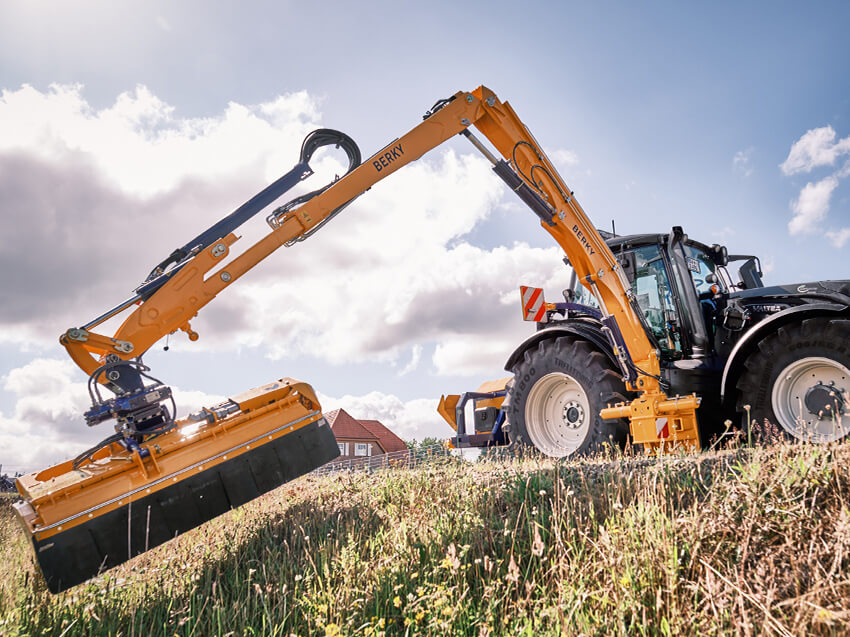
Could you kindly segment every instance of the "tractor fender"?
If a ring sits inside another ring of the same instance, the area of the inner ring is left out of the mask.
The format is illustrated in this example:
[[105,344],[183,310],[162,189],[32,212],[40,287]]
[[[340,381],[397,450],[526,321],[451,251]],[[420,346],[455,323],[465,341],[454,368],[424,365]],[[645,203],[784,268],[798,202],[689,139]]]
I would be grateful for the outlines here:
[[736,384],[745,360],[757,347],[760,340],[769,333],[773,332],[784,325],[815,316],[827,316],[831,314],[849,314],[850,310],[846,305],[831,303],[813,303],[788,308],[770,316],[752,327],[734,346],[725,364],[722,376],[720,391],[722,400],[725,405],[730,399],[728,388],[734,390]]
[[611,360],[615,367],[619,369],[619,364],[611,349],[608,339],[603,333],[600,327],[593,324],[575,321],[575,322],[557,324],[538,331],[526,338],[511,354],[507,360],[504,369],[511,372],[516,364],[520,361],[527,350],[537,347],[539,343],[565,335],[579,336],[591,342]]

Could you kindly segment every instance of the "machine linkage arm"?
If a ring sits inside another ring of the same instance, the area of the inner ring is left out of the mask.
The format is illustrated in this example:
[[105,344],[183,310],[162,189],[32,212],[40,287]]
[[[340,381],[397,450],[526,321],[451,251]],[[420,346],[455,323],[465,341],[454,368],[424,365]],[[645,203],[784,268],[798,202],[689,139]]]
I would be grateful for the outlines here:
[[[471,92],[460,92],[436,105],[419,125],[390,143],[328,187],[309,198],[299,198],[276,210],[268,219],[272,231],[229,262],[230,248],[239,238],[232,230],[214,240],[205,232],[206,245],[186,258],[175,254],[178,263],[164,280],[126,319],[111,339],[82,330],[70,330],[60,339],[73,359],[90,375],[102,366],[103,357],[127,360],[140,356],[163,336],[182,328],[194,341],[196,337],[188,323],[206,303],[281,246],[289,246],[311,235],[354,199],[380,181],[459,133],[465,135],[493,164],[495,171],[541,219],[541,226],[550,233],[566,253],[581,282],[593,292],[602,310],[604,327],[620,362],[629,389],[652,395],[654,400],[667,400],[659,385],[659,360],[636,312],[630,288],[618,262],[532,135],[507,102],[501,102],[492,91],[482,86]],[[499,160],[468,130],[474,125],[503,157]],[[661,412],[652,406],[653,419]],[[301,163],[295,170],[305,173]]]
[[[481,87],[470,93],[459,92],[427,115],[424,121],[402,137],[390,143],[318,195],[297,206],[283,206],[269,217],[271,232],[241,254],[222,267],[238,237],[232,232],[213,238],[214,230],[223,226],[221,222],[173,254],[177,260],[203,237],[206,245],[178,264],[156,288],[148,281],[140,287],[149,296],[133,299],[140,304],[124,322],[111,339],[88,331],[98,323],[94,321],[83,330],[69,330],[61,339],[74,360],[90,374],[102,363],[91,354],[113,354],[125,360],[139,356],[165,335],[182,328],[193,340],[198,337],[189,327],[189,320],[219,293],[282,245],[290,245],[308,236],[342,208],[373,185],[457,134],[463,133],[494,162],[494,170],[541,218],[541,223],[563,247],[582,278],[587,278],[589,285],[598,285],[603,304],[627,315],[617,322],[621,325],[637,323],[623,299],[627,285],[614,258],[531,135],[507,103],[501,103],[489,89]],[[467,129],[472,125],[479,129],[511,163],[495,159]],[[632,333],[629,351],[651,348],[644,335]],[[310,174],[309,165],[302,161],[291,171],[301,176]],[[252,201],[259,198],[266,206],[270,201],[257,195]],[[127,309],[129,303],[115,309]]]

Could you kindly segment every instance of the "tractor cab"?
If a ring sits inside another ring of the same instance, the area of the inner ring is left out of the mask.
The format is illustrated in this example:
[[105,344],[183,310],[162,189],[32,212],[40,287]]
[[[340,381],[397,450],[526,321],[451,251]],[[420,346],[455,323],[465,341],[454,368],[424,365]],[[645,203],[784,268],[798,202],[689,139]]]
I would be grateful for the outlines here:
[[[659,353],[663,378],[671,393],[695,392],[704,398],[699,413],[701,423],[721,423],[720,385],[725,362],[740,334],[736,315],[730,311],[730,298],[741,290],[761,287],[761,269],[757,258],[747,255],[729,256],[724,246],[708,245],[689,239],[678,226],[669,233],[608,237],[606,241],[622,267],[634,295],[636,308],[645,331]],[[564,292],[568,301],[595,309],[599,306],[592,294],[580,284],[573,272],[570,289]],[[744,260],[738,272],[739,281],[734,281],[728,269],[730,262]],[[701,426],[701,433],[705,438],[718,434],[717,427]],[[564,322],[575,322],[577,314],[566,312]],[[557,324],[556,320],[549,323],[549,328]]]
[[[718,328],[722,323],[722,312],[725,308],[725,300],[732,291],[761,285],[760,270],[756,257],[744,256],[729,257],[725,247],[717,245],[710,246],[690,239],[677,226],[670,234],[652,234],[609,237],[606,242],[616,256],[631,286],[646,332],[660,353],[663,361],[711,358],[723,345],[717,341]],[[566,292],[569,301],[595,308],[599,306],[590,291],[580,285],[574,272],[570,287]],[[731,259],[746,259],[740,273],[742,281],[734,283],[726,267]]]

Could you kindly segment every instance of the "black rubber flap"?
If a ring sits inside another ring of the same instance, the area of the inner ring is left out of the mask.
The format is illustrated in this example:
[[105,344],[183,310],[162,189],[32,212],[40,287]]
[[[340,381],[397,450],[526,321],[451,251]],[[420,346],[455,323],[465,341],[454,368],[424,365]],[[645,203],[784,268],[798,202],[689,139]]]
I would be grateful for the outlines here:
[[42,541],[33,540],[35,554],[50,591],[57,593],[83,582],[187,531],[231,509],[239,506],[338,457],[339,450],[331,428],[322,419],[296,431],[271,441],[204,471],[188,475],[178,482],[120,508],[98,516]]

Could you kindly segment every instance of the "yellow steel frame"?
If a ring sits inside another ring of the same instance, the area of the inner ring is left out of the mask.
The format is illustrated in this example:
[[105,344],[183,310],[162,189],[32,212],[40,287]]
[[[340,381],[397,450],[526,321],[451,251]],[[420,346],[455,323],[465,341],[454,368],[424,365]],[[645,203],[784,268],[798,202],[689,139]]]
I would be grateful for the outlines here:
[[[456,92],[453,99],[399,139],[393,141],[319,195],[285,214],[270,233],[223,266],[237,237],[233,232],[196,255],[186,266],[131,313],[111,338],[80,330],[70,330],[59,338],[73,360],[90,375],[101,365],[104,356],[112,353],[125,360],[139,356],[164,336],[181,329],[196,339],[189,322],[203,306],[278,248],[304,235],[329,217],[333,211],[430,150],[474,125],[554,212],[553,224],[540,222],[564,250],[583,285],[589,287],[601,305],[603,314],[615,317],[633,363],[643,372],[627,389],[641,393],[638,400],[602,411],[605,418],[630,417],[634,441],[656,446],[662,442],[655,433],[656,419],[671,416],[680,424],[673,428],[675,440],[698,447],[695,410],[700,400],[695,396],[668,398],[659,385],[660,365],[658,356],[630,302],[631,290],[619,263],[526,126],[507,102],[501,102],[493,92],[482,86],[471,92]],[[621,359],[627,352],[617,351]]]
[[39,472],[18,477],[16,485],[24,501],[18,512],[28,532],[37,540],[43,540],[164,489],[190,475],[215,467],[275,439],[280,438],[322,419],[319,403],[314,390],[307,384],[288,377],[230,398],[238,407],[239,411],[213,422],[186,419],[178,420],[174,429],[141,445],[149,453],[145,456],[113,443],[95,452],[88,461],[77,466],[70,460]]

